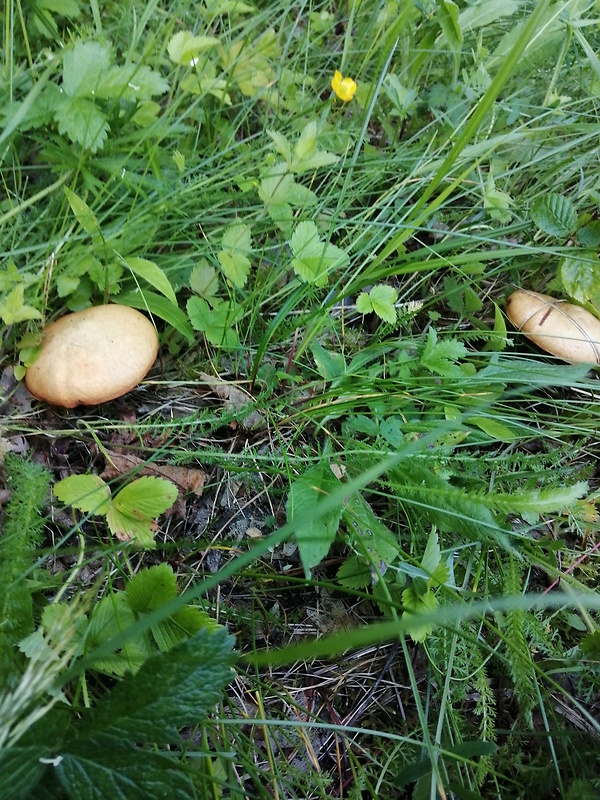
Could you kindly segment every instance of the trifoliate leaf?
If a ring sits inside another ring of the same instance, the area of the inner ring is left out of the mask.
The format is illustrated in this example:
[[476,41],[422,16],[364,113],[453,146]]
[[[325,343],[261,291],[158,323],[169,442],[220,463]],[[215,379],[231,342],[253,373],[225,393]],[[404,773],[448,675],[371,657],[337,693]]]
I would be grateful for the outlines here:
[[109,511],[111,495],[110,489],[103,479],[96,475],[91,474],[87,475],[72,475],[54,484],[53,493],[56,498],[66,505],[76,508],[85,513],[104,515]]

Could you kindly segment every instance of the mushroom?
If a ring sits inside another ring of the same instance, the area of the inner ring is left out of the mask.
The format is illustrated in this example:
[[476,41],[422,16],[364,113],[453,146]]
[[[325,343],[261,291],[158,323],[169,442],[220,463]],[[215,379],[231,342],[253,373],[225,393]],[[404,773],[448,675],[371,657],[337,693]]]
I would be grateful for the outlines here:
[[507,315],[513,324],[541,349],[568,362],[600,363],[600,320],[582,307],[542,294],[526,290],[518,290],[510,296],[506,310]]
[[42,332],[41,354],[27,370],[25,381],[27,388],[33,396],[50,404],[71,408],[79,404],[93,405],[114,399],[128,392],[142,380],[156,359],[158,348],[158,338],[154,326],[143,314],[127,306],[111,304],[90,308],[64,316],[46,327]]

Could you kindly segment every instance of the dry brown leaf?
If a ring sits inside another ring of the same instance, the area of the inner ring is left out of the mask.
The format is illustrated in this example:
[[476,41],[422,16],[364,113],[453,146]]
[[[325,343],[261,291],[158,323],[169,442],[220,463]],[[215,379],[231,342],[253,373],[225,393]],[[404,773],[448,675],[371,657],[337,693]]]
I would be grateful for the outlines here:
[[201,496],[208,476],[203,471],[180,466],[162,465],[146,462],[135,456],[106,450],[107,460],[105,468],[100,477],[104,479],[112,479],[136,468],[138,476],[146,475],[165,478],[174,483],[181,492],[192,492],[197,496]]
[[[219,378],[211,376],[206,373],[201,372],[200,377],[203,382],[209,385],[223,402],[226,409],[236,411],[240,409],[244,409],[254,405],[254,401],[252,397],[233,383],[225,381]],[[254,429],[263,423],[264,417],[259,411],[252,411],[239,421],[242,427],[247,430]]]

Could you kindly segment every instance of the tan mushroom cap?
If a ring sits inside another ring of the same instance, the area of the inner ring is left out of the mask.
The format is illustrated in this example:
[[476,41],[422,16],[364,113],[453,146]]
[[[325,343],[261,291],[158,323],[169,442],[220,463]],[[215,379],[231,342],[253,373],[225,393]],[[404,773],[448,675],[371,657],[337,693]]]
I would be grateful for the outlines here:
[[42,350],[38,359],[28,368],[25,381],[28,389],[33,396],[50,404],[71,408],[80,404],[93,405],[114,399],[128,392],[140,382],[154,364],[158,351],[158,338],[154,326],[143,314],[130,307],[112,304],[94,307],[65,316],[47,326],[42,333]]

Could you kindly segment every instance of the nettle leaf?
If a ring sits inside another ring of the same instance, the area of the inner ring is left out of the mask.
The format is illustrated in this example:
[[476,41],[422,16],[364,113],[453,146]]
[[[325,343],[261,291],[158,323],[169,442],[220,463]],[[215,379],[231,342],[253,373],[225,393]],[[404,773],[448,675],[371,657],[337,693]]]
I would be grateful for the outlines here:
[[63,95],[59,100],[55,109],[54,118],[58,126],[59,133],[67,135],[71,141],[79,144],[85,149],[93,153],[102,148],[106,140],[110,127],[107,122],[105,114],[97,108],[93,100],[80,97],[73,98]]
[[297,275],[303,280],[319,287],[326,286],[328,278],[328,272],[335,268],[344,267],[349,263],[349,257],[344,251],[332,244],[321,241],[316,224],[311,221],[304,221],[297,225],[292,235],[290,243],[293,255],[292,266]]
[[395,288],[387,285],[377,285],[371,288],[370,293],[361,292],[357,298],[356,305],[357,311],[363,314],[374,312],[380,319],[391,324],[395,323],[397,319],[397,314],[395,304],[397,300],[397,292]]
[[90,474],[88,475],[72,475],[56,483],[53,488],[53,493],[56,498],[66,505],[73,507],[83,512],[98,515],[104,515],[108,513],[110,506],[111,494],[110,489],[103,479],[96,475]]
[[175,63],[180,65],[191,66],[195,65],[198,56],[203,53],[219,44],[219,39],[211,36],[194,36],[191,31],[181,31],[174,35],[169,41],[167,47],[170,59]]
[[25,284],[19,284],[10,291],[6,297],[0,300],[0,317],[6,325],[10,325],[27,320],[41,318],[41,312],[35,308],[25,303],[24,298]]
[[107,694],[100,699],[97,706],[85,716],[65,748],[67,752],[76,752],[81,744],[111,738],[116,750],[125,739],[139,743],[180,743],[179,732],[184,726],[197,726],[219,700],[223,690],[233,677],[232,668],[235,658],[232,648],[235,640],[222,627],[214,631],[201,630],[166,653],[149,658],[135,675],[128,675]]
[[205,259],[202,259],[191,272],[189,280],[190,288],[197,294],[212,304],[213,301],[216,296],[219,289],[219,277],[216,269],[209,265]]
[[530,213],[532,220],[543,232],[561,239],[567,238],[575,229],[577,225],[577,213],[574,205],[571,200],[557,193],[551,193],[538,199],[532,204]]
[[592,250],[578,251],[575,255],[564,257],[560,263],[560,276],[566,292],[575,301],[582,304],[590,304],[596,309],[600,309],[600,260],[597,254]]
[[310,570],[319,564],[327,554],[335,538],[343,510],[343,503],[318,519],[314,518],[315,510],[341,485],[326,463],[308,471],[295,480],[291,486],[286,505],[288,521],[297,521],[296,537],[302,562],[307,579],[310,575]]
[[63,62],[63,76],[62,89],[70,98],[92,96],[96,91],[103,73],[109,69],[111,61],[111,47],[93,41],[85,42],[81,40],[77,40],[74,45],[65,52]]

